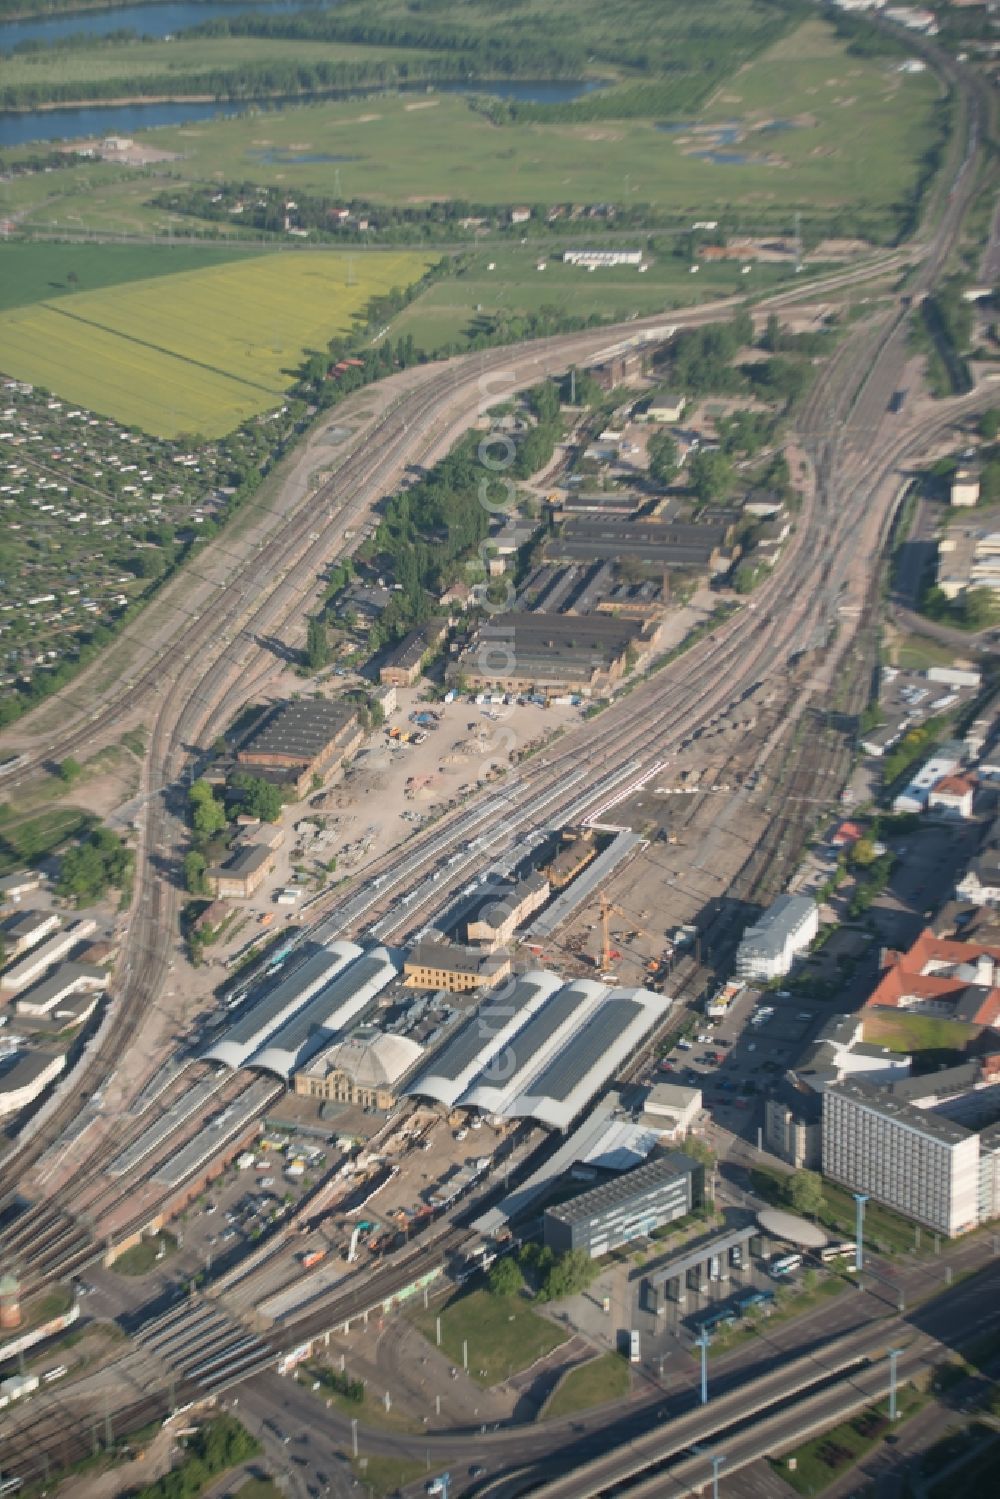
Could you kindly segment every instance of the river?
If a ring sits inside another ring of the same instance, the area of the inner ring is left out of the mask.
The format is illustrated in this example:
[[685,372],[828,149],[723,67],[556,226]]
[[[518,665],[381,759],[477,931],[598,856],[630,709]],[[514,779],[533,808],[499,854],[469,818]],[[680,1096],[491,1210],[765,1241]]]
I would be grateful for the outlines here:
[[9,52],[21,41],[55,42],[69,35],[83,34],[100,37],[125,28],[145,37],[162,38],[207,21],[252,10],[257,13],[295,12],[304,8],[304,0],[228,0],[186,0],[171,0],[171,3],[130,5],[117,8],[68,13],[0,23],[0,52]]
[[[234,100],[230,101],[172,101],[88,106],[0,114],[0,149],[9,149],[30,144],[107,135],[131,136],[157,126],[181,124],[243,113],[253,108],[279,108],[281,102]],[[439,92],[482,93],[531,102],[556,103],[569,101],[600,86],[594,81],[498,81],[466,83],[442,83],[434,86]],[[308,96],[303,96],[292,102],[308,103]],[[358,91],[368,95],[374,90],[366,89]]]

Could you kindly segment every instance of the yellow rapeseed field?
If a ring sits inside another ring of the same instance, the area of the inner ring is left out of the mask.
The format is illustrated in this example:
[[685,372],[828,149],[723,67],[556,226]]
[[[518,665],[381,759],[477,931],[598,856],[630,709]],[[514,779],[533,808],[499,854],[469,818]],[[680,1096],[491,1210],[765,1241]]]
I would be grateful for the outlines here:
[[346,331],[371,297],[418,280],[429,264],[427,257],[407,252],[354,254],[320,251],[270,255],[74,295],[0,314],[0,372],[47,388],[63,398],[161,437],[194,432],[210,437],[223,435],[244,419],[278,406],[306,351],[323,350],[333,335]]

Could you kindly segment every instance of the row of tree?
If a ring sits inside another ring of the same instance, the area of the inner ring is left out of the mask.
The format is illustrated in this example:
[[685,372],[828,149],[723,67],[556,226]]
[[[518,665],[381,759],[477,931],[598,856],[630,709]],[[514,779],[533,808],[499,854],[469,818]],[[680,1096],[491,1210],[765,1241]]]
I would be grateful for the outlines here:
[[208,95],[215,99],[249,100],[349,93],[374,87],[382,89],[399,84],[450,80],[461,76],[460,64],[445,59],[414,63],[383,61],[350,62],[304,61],[245,63],[235,67],[215,67],[189,73],[124,71],[122,75],[20,82],[0,86],[0,109],[30,109],[44,104],[94,99],[182,97]]
[[586,1289],[600,1272],[600,1267],[585,1250],[572,1250],[558,1255],[549,1247],[527,1242],[513,1255],[507,1255],[496,1261],[489,1271],[488,1283],[491,1294],[504,1297],[516,1295],[526,1289],[530,1280],[535,1301],[542,1302],[558,1300]]

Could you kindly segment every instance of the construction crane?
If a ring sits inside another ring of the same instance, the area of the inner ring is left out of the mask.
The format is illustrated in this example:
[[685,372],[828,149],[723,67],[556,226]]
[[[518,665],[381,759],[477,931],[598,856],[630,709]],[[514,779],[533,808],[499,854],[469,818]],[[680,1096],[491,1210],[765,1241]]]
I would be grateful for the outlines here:
[[610,914],[614,912],[630,922],[634,934],[647,937],[655,944],[662,945],[663,938],[656,936],[635,923],[632,917],[625,910],[611,902],[602,891],[598,899],[600,903],[602,944],[601,951],[601,971],[607,970],[613,958],[620,958],[622,954],[611,946],[610,927]]

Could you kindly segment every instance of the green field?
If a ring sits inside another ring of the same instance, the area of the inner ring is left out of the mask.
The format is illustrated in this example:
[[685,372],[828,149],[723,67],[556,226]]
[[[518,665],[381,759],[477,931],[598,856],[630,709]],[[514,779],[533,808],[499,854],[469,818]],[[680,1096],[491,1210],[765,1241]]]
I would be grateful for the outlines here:
[[963,1052],[979,1032],[980,1028],[943,1018],[910,1014],[885,1008],[863,1012],[865,1041],[902,1053],[918,1053],[926,1050]]
[[255,254],[253,249],[233,250],[223,246],[204,248],[180,245],[175,247],[45,243],[34,244],[13,241],[0,244],[0,311],[104,287],[218,266],[235,257]]
[[[739,294],[747,295],[774,287],[793,274],[791,265],[757,264],[745,277],[738,262],[707,263],[692,275],[688,259],[672,255],[654,256],[647,273],[641,275],[633,268],[611,268],[591,273],[549,257],[537,245],[533,248],[493,249],[462,256],[462,273],[435,282],[395,318],[393,334],[412,334],[416,345],[429,353],[470,338],[492,319],[499,318],[513,324],[521,316],[550,309],[562,315],[587,317],[593,314],[616,321]],[[518,337],[516,325],[510,333]]]
[[242,421],[278,405],[306,351],[325,348],[332,336],[347,331],[370,298],[419,279],[429,263],[425,257],[404,252],[355,256],[332,252],[273,254],[75,295],[8,311],[0,317],[0,367],[6,373],[47,388],[68,400],[165,438],[188,432],[219,437]]
[[[848,213],[890,233],[892,211],[910,199],[920,176],[921,162],[937,137],[932,108],[940,90],[933,74],[903,75],[888,60],[851,58],[824,22],[809,21],[744,66],[714,93],[700,113],[661,129],[661,117],[495,124],[459,96],[430,92],[418,98],[385,94],[357,100],[307,104],[145,132],[144,142],[180,155],[169,167],[170,176],[192,181],[253,181],[330,194],[338,173],[341,197],[407,206],[454,198],[482,204],[591,203],[643,204],[678,217],[745,213],[744,227],[780,224],[789,227],[796,208],[806,215]],[[130,178],[118,165],[104,165],[0,183],[0,208],[21,214],[24,230],[65,226],[144,229],[170,222],[168,214],[143,206],[154,194],[158,169]],[[716,151],[719,160],[693,154]]]
[[56,807],[27,818],[19,818],[7,803],[0,807],[0,876],[27,866],[36,867],[39,861],[50,854],[71,838],[87,830],[95,820],[88,813],[77,807]]
[[929,637],[911,635],[889,642],[889,648],[893,663],[906,670],[922,671],[934,666],[953,666],[957,654],[956,650]]
[[[852,1468],[889,1433],[887,1400],[867,1409],[804,1443],[780,1459],[772,1459],[773,1468],[798,1493],[805,1496],[819,1495],[833,1482],[834,1478]],[[896,1431],[923,1408],[927,1400],[907,1385],[902,1385],[898,1397]]]
[[[934,138],[928,110],[939,90],[933,75],[899,75],[884,62],[851,58],[825,25],[812,21],[743,68],[729,86],[719,89],[700,118],[702,123],[734,122],[741,138],[719,147],[721,153],[746,156],[745,162],[715,162],[692,154],[713,144],[686,131],[665,132],[654,119],[495,126],[460,97],[432,93],[419,101],[395,96],[302,106],[263,117],[243,117],[156,131],[155,145],[183,153],[182,175],[205,180],[216,174],[232,182],[247,177],[321,191],[330,187],[332,169],[307,157],[343,153],[357,157],[339,167],[344,196],[404,205],[455,197],[474,203],[639,202],[661,209],[718,211],[736,204],[884,211],[911,192],[922,156]],[[303,161],[270,164],[260,159],[261,148],[302,153]],[[778,131],[763,128],[778,116],[792,127]]]
[[352,1470],[359,1478],[362,1486],[359,1492],[369,1496],[376,1495],[380,1497],[398,1494],[402,1488],[427,1472],[426,1465],[415,1459],[376,1455],[368,1458],[363,1457],[352,1461]]
[[622,1356],[616,1353],[606,1353],[572,1370],[561,1381],[544,1408],[543,1419],[553,1419],[620,1399],[628,1393],[631,1381],[629,1366]]
[[[535,1313],[523,1296],[494,1296],[485,1291],[472,1291],[455,1296],[440,1311],[443,1350],[456,1366],[462,1367],[463,1341],[468,1342],[469,1374],[478,1384],[488,1387],[508,1378],[564,1342],[567,1335],[551,1322]],[[411,1315],[414,1323],[432,1344],[435,1340],[435,1313],[420,1311]]]

